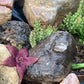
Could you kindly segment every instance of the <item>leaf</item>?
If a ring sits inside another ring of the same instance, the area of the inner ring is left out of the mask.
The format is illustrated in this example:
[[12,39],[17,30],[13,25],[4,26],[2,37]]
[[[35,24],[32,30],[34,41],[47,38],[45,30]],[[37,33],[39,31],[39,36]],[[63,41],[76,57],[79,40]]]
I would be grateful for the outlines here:
[[5,45],[9,51],[12,57],[13,56],[15,58],[17,56],[18,52],[17,48],[13,46],[9,45]]
[[28,65],[27,66],[34,64],[37,60],[38,62],[38,58],[36,57],[29,57],[25,59],[24,64],[24,65]]
[[17,71],[19,76],[20,82],[21,83],[24,76],[24,72],[26,71],[26,66],[19,64],[16,65],[16,69]]
[[11,56],[7,58],[3,63],[3,65],[11,67],[15,67],[16,65],[16,60],[12,57],[14,56]]
[[25,48],[21,49],[18,53],[19,56],[20,54],[20,57],[24,57],[22,58],[28,57],[28,52],[27,48]]

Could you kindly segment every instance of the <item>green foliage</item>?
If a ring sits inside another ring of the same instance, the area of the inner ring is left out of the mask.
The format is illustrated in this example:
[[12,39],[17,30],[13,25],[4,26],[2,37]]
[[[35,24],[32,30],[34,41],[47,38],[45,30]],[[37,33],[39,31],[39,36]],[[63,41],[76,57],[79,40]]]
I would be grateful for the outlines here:
[[71,33],[73,34],[77,34],[80,38],[82,41],[83,44],[84,42],[84,0],[81,0],[79,7],[77,11],[78,12],[74,12],[76,13],[72,15],[72,13],[69,13],[69,16],[68,14],[64,20],[63,19],[64,24],[61,25],[61,29],[63,30],[67,30]]
[[12,42],[11,45],[14,46],[19,50],[22,48],[22,45],[18,45],[18,47],[15,42]]
[[84,68],[84,63],[80,63],[76,64],[72,64],[72,67],[70,68],[75,69],[80,69]]
[[32,30],[30,34],[30,38],[28,39],[30,39],[30,43],[32,47],[32,48],[42,40],[44,39],[51,34],[57,31],[57,28],[55,28],[49,25],[46,27],[41,27],[41,24],[39,20],[36,20],[34,26],[34,30]]

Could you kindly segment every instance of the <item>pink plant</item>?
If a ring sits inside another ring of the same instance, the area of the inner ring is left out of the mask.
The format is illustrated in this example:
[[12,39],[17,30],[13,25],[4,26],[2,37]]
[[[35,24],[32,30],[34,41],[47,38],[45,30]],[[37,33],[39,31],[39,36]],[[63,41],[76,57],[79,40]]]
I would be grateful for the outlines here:
[[38,58],[36,57],[28,57],[28,53],[27,48],[21,49],[19,52],[16,47],[8,45],[6,45],[6,46],[9,51],[11,55],[10,57],[9,57],[1,64],[0,65],[3,65],[11,67],[15,67],[16,65],[16,69],[17,71],[19,76],[20,82],[21,84],[24,74],[24,73],[26,70],[26,66],[28,66],[36,62],[37,60],[38,62]]

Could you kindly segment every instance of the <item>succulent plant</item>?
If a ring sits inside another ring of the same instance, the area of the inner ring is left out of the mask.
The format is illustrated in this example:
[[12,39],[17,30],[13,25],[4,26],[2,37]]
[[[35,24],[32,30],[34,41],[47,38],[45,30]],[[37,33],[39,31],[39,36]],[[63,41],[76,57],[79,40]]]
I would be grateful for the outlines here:
[[[67,17],[63,20],[63,24],[61,25],[61,29],[64,30],[68,30],[70,33],[75,34],[76,34],[80,37],[79,42],[80,43],[84,45],[84,0],[81,0],[80,3],[79,7],[77,11],[78,12],[73,13],[75,14],[69,13],[70,14],[65,16]],[[72,67],[70,68],[75,69],[79,69],[84,68],[84,63],[80,63],[76,64],[72,64]]]
[[27,48],[24,48],[19,51],[17,49],[15,46],[7,45],[5,45],[6,47],[9,51],[11,55],[12,56],[10,56],[4,61],[2,61],[4,62],[0,64],[1,65],[12,67],[15,67],[16,65],[16,69],[19,76],[20,82],[20,84],[23,78],[24,74],[24,73],[26,70],[26,66],[28,66],[36,62],[38,59],[37,57],[29,57],[28,53]]
[[16,45],[16,42],[14,41],[10,44],[13,46],[15,46],[19,51],[22,47],[22,45]]
[[55,28],[50,25],[49,25],[46,27],[41,27],[41,24],[39,20],[36,20],[34,26],[34,30],[32,30],[30,34],[30,38],[28,39],[30,39],[30,43],[32,47],[32,48],[36,45],[42,40],[44,39],[51,34],[57,31],[57,28]]
[[[63,30],[67,30],[71,33],[73,34],[77,34],[80,38],[82,41],[84,41],[84,0],[81,0],[80,3],[79,7],[76,13],[75,11],[75,14],[69,13],[69,16],[68,14],[64,20],[63,19],[63,24],[61,26],[62,31]],[[82,42],[82,43],[83,43],[83,42]]]
[[80,69],[84,68],[84,63],[80,63],[76,64],[72,64],[72,67],[70,68],[75,69]]

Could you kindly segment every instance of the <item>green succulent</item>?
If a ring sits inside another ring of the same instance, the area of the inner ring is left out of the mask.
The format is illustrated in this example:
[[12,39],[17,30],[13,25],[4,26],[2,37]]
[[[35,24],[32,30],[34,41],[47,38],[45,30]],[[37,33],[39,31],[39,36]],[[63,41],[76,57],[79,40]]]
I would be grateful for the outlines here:
[[42,40],[44,39],[51,34],[57,31],[57,28],[55,28],[50,25],[49,25],[46,27],[41,27],[41,24],[39,20],[36,20],[34,26],[34,30],[32,30],[30,34],[30,38],[28,39],[30,39],[30,43],[32,47],[32,48],[36,45]]
[[84,68],[84,63],[79,63],[77,64],[72,64],[71,68],[74,69],[80,69]]
[[17,46],[15,41],[10,44],[13,46],[15,46],[19,51],[22,47],[22,45],[19,45]]
[[84,42],[84,0],[81,0],[80,3],[79,7],[77,11],[78,12],[74,12],[76,13],[72,15],[72,13],[69,13],[69,15],[66,15],[65,19],[63,20],[63,24],[61,26],[62,31],[63,30],[67,30],[71,33],[73,34],[77,34],[80,38],[82,41],[83,44]]
[[[67,30],[72,34],[76,34],[80,37],[79,42],[79,43],[84,45],[84,0],[81,0],[79,6],[78,10],[76,11],[78,12],[73,13],[75,14],[69,13],[70,14],[65,16],[67,17],[63,20],[63,25],[62,23],[61,28],[63,30]],[[70,68],[75,69],[79,69],[84,68],[84,63],[80,63],[76,64],[72,64],[72,67]]]

